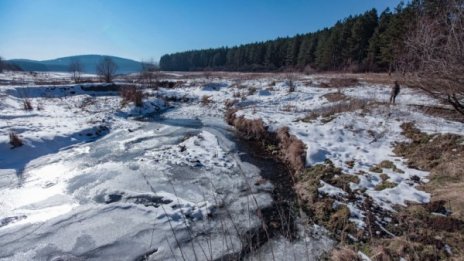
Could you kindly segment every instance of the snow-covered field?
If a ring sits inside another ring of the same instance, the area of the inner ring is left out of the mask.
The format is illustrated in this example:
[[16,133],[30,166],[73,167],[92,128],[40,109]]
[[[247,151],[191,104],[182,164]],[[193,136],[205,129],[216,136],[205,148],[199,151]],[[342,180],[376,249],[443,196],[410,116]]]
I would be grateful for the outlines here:
[[[408,201],[426,203],[431,195],[418,189],[417,178],[426,183],[428,173],[408,168],[404,160],[393,155],[393,143],[405,140],[400,127],[403,122],[414,122],[421,130],[429,132],[447,132],[463,134],[462,124],[426,115],[408,105],[437,105],[436,101],[415,90],[403,88],[395,106],[388,106],[389,86],[361,84],[348,88],[320,88],[318,81],[309,76],[295,80],[296,91],[289,93],[289,82],[280,78],[269,77],[244,80],[231,78],[213,79],[196,78],[184,80],[181,75],[173,74],[172,80],[183,80],[184,84],[175,89],[145,90],[149,95],[142,109],[130,105],[121,109],[121,99],[117,93],[84,91],[79,85],[41,86],[28,84],[22,86],[0,85],[0,260],[53,260],[60,257],[65,259],[154,260],[182,259],[189,260],[210,260],[241,252],[246,247],[245,236],[259,231],[263,224],[258,210],[272,205],[272,184],[262,181],[259,168],[241,160],[231,135],[231,129],[223,120],[226,101],[236,99],[237,114],[249,119],[261,118],[271,131],[285,126],[307,146],[306,164],[311,165],[330,160],[346,174],[358,176],[359,182],[350,184],[351,190],[364,192],[354,201],[349,201],[341,189],[322,182],[318,192],[332,196],[338,204],[346,204],[351,212],[351,220],[362,229],[365,219],[361,205],[366,195],[371,197],[376,205],[387,211],[394,211],[394,205],[405,205]],[[264,260],[274,257],[278,260],[314,258],[331,248],[332,242],[325,234],[323,228],[300,228],[298,240],[291,242],[281,237],[276,237],[245,258]],[[324,94],[335,93],[369,102],[369,110],[354,110],[336,114],[329,119],[321,117],[303,121],[310,113],[341,102],[329,102]],[[397,169],[383,169],[383,177],[371,168],[385,160],[393,162]],[[12,131],[18,134],[25,145],[11,150],[8,135]],[[375,189],[385,179],[396,186],[381,190]],[[137,116],[144,116],[162,113],[162,118],[137,120]],[[22,110],[25,97],[31,101],[34,110]],[[0,74],[3,83],[21,75]],[[164,100],[189,100],[167,104]]]
[[[432,106],[443,106],[436,100],[417,90],[403,87],[395,105],[388,105],[391,87],[383,85],[372,85],[361,82],[353,87],[333,88],[319,87],[321,79],[307,76],[293,82],[297,91],[289,92],[289,81],[271,77],[238,81],[219,81],[208,86],[216,86],[216,89],[202,86],[164,91],[166,96],[189,97],[197,100],[206,95],[214,102],[205,113],[209,115],[224,111],[224,101],[238,99],[236,115],[251,119],[262,119],[271,132],[285,126],[289,127],[290,132],[307,145],[306,162],[307,166],[323,163],[327,159],[331,161],[345,173],[359,177],[359,183],[350,183],[351,190],[361,192],[373,199],[376,205],[387,211],[394,211],[393,206],[398,205],[405,206],[407,202],[427,203],[430,198],[429,194],[417,188],[420,182],[427,182],[428,173],[407,167],[405,160],[393,154],[393,143],[407,140],[402,134],[401,123],[412,122],[422,131],[429,133],[448,133],[463,134],[464,130],[461,123],[427,115],[413,107],[417,105]],[[326,98],[326,94],[340,94],[348,98],[359,100],[366,104],[367,109],[349,110],[327,118],[321,117],[305,121],[307,116],[322,109],[343,104],[344,101],[331,102]],[[361,207],[365,197],[361,195],[357,202],[348,201],[344,196],[343,190],[321,181],[320,193],[332,196],[340,204],[346,204],[351,211],[352,216],[351,220],[361,228],[364,226],[365,217]],[[192,105],[176,112],[176,114],[182,113],[182,117],[188,117],[191,113],[203,109],[197,105]],[[391,161],[397,169],[384,168],[380,171],[373,171],[373,167],[385,161]],[[375,188],[386,180],[396,186],[380,190]]]
[[[209,260],[241,254],[248,249],[247,239],[262,228],[262,220],[258,210],[272,206],[272,184],[263,180],[257,167],[241,160],[232,137],[231,128],[225,124],[219,111],[193,104],[177,105],[166,112],[162,119],[145,117],[166,111],[168,105],[152,93],[145,101],[143,109],[132,106],[121,107],[121,99],[117,93],[84,91],[79,85],[39,86],[24,86],[6,85],[0,88],[0,260],[102,260]],[[298,256],[317,256],[328,250],[332,244],[321,228],[315,227],[305,231],[293,247]],[[11,149],[8,136],[10,132],[15,132],[23,142],[23,146]],[[290,244],[284,237],[267,243],[273,245]],[[25,98],[32,104],[33,110],[23,110]],[[136,120],[140,116],[145,116],[144,120]]]

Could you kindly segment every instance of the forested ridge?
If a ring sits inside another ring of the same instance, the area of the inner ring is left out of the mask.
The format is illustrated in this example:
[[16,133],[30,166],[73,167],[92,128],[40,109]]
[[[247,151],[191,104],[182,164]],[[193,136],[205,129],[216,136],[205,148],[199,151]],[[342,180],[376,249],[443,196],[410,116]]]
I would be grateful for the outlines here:
[[209,70],[254,71],[279,71],[288,70],[325,71],[330,70],[359,72],[370,71],[388,71],[395,68],[398,54],[402,52],[404,36],[407,31],[411,22],[414,18],[414,8],[423,3],[418,0],[411,3],[398,5],[394,10],[387,9],[379,14],[375,8],[359,15],[349,17],[337,22],[334,26],[314,32],[262,42],[240,45],[240,46],[188,51],[165,55],[160,58],[160,66],[162,70],[194,71]]

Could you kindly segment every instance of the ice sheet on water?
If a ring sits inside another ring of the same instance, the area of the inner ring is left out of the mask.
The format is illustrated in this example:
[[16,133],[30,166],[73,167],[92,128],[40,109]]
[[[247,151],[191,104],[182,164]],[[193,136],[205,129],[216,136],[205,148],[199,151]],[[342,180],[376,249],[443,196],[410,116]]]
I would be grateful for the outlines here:
[[91,143],[79,144],[69,149],[35,159],[24,170],[21,186],[0,190],[2,199],[10,199],[10,206],[2,205],[2,216],[10,218],[2,220],[0,243],[3,247],[0,258],[16,260],[66,257],[120,259],[134,259],[144,254],[151,254],[157,259],[171,259],[185,255],[203,255],[204,250],[209,259],[240,251],[241,243],[239,235],[260,227],[261,221],[256,214],[256,209],[269,206],[273,202],[269,192],[256,189],[248,190],[247,179],[256,180],[259,176],[259,170],[239,161],[239,157],[231,155],[231,142],[219,132],[212,133],[205,129],[196,129],[152,123],[124,124],[119,122],[111,133]]

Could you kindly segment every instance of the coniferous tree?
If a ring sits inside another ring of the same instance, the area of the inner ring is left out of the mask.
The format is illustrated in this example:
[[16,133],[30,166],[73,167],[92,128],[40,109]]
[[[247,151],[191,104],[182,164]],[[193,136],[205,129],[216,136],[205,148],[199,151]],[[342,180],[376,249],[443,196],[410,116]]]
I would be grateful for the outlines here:
[[160,60],[160,66],[162,70],[202,70],[206,69],[219,70],[250,71],[264,70],[269,71],[289,69],[295,69],[302,70],[308,67],[317,70],[385,71],[397,68],[404,48],[404,38],[411,22],[407,22],[415,16],[409,11],[415,6],[419,6],[429,13],[438,8],[441,0],[414,0],[407,5],[399,5],[394,11],[386,10],[378,17],[377,11],[373,9],[357,16],[350,16],[338,22],[332,27],[306,34],[266,41],[226,48],[208,49],[182,52],[163,56]]

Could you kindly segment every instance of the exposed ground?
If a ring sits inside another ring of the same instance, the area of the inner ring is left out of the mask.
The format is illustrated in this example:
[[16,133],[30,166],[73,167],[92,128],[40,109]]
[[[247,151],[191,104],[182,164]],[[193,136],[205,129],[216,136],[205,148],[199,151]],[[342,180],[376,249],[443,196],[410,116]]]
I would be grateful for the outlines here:
[[[81,193],[69,193],[68,179],[80,180],[84,177],[90,184],[103,182],[91,174],[96,168],[99,176],[112,171],[117,178],[94,189],[106,201],[117,201],[118,210],[107,210],[113,218],[126,213],[118,208],[128,207],[137,223],[114,238],[119,244],[129,237],[131,230],[152,230],[163,237],[141,236],[139,242],[152,241],[150,245],[132,249],[148,249],[143,258],[154,259],[173,257],[190,259],[222,257],[252,259],[299,260],[311,257],[341,260],[367,259],[378,260],[416,260],[459,259],[463,257],[464,233],[463,201],[464,195],[463,118],[445,105],[416,89],[402,87],[396,106],[388,103],[392,78],[385,74],[324,74],[320,75],[219,73],[164,73],[157,76],[158,88],[124,91],[128,82],[132,82],[138,77],[130,76],[118,79],[116,91],[112,86],[73,85],[61,74],[49,81],[65,83],[62,87],[33,85],[36,76],[5,73],[2,78],[0,111],[4,120],[0,128],[1,155],[0,162],[2,199],[8,198],[12,201],[3,207],[0,237],[15,258],[30,257],[39,252],[55,253],[39,247],[22,254],[21,243],[11,243],[11,232],[24,233],[24,238],[35,239],[40,227],[50,228],[61,219],[71,220],[62,229],[72,232],[73,213],[81,213],[83,202],[93,200]],[[267,226],[279,228],[284,222],[264,221],[255,210],[268,208],[276,198],[269,192],[274,190],[263,174],[242,162],[226,144],[233,143],[221,129],[226,129],[222,118],[236,129],[242,138],[250,140],[265,154],[286,164],[297,200],[291,203],[296,211],[290,212],[297,228],[292,235],[276,234],[251,251],[239,251],[241,247],[250,248],[243,239],[252,231],[265,236]],[[153,214],[163,216],[159,209],[134,205],[141,193],[153,195],[149,189],[129,178],[142,172],[162,197],[158,200],[173,209],[176,201],[189,202],[166,218],[160,230],[152,229],[148,217]],[[195,215],[223,215],[228,230],[216,222],[228,236],[216,235],[224,240],[222,245],[212,245],[211,235],[200,226],[214,228],[211,220],[199,221]],[[84,170],[85,175],[72,170],[70,175],[60,167],[59,174],[51,167],[56,162],[76,165],[75,158],[84,164],[89,158],[78,153],[89,150],[95,159]],[[75,244],[74,249],[55,243],[52,248],[75,255],[94,249],[96,257],[104,245],[94,234],[87,233],[100,247]],[[31,210],[38,203],[27,196],[34,191],[45,195],[39,198],[57,209],[53,215]],[[176,244],[169,225],[174,219],[183,244]],[[168,123],[147,123],[147,116],[161,113]],[[332,253],[326,253],[333,243],[324,236],[325,230],[340,243]],[[237,229],[229,215],[235,215],[249,225]],[[225,193],[212,188],[206,180],[217,180]],[[236,206],[257,199],[253,207],[245,211]],[[99,218],[97,208],[84,215],[84,219]],[[225,201],[225,212],[215,212],[218,207],[217,197]],[[51,191],[47,183],[62,185],[64,190]],[[193,180],[180,174],[186,167],[194,176]],[[48,182],[40,178],[43,172],[54,173]],[[119,147],[118,153],[104,158],[106,151]],[[56,200],[55,194],[61,195],[65,190],[66,200]],[[36,180],[43,187],[39,189],[30,181]],[[163,140],[166,135],[175,135],[173,139]],[[97,170],[110,163],[116,165]],[[174,214],[183,217],[175,221]],[[79,190],[90,190],[84,186]],[[53,171],[40,171],[49,168]]]

